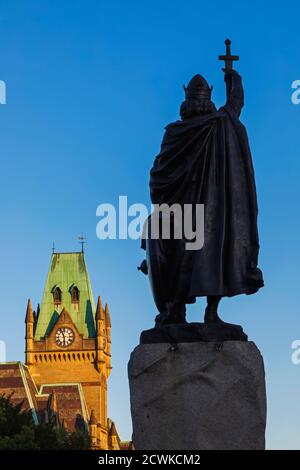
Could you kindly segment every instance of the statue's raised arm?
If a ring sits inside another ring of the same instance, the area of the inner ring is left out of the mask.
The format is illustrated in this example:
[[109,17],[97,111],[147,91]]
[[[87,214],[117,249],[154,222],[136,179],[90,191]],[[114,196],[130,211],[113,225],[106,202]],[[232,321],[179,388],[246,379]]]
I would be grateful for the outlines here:
[[231,109],[237,116],[239,116],[244,105],[244,92],[242,82],[242,77],[238,73],[238,72],[232,69],[230,70],[223,69],[225,76],[227,100],[226,101],[226,107]]
[[224,78],[226,85],[226,90],[227,100],[225,106],[235,113],[239,117],[242,108],[244,104],[244,95],[241,76],[233,69],[233,63],[239,60],[239,56],[231,54],[231,42],[230,38],[225,40],[226,52],[224,55],[219,55],[219,60],[224,61],[225,66],[226,67],[222,69],[225,75]]

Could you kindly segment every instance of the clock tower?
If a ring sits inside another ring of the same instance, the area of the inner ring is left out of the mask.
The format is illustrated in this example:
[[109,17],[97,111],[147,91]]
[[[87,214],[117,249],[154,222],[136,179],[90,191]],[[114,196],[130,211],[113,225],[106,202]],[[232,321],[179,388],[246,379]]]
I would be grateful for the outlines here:
[[[91,285],[83,251],[71,253],[53,253],[52,255],[41,306],[34,313],[30,299],[28,302],[26,316],[26,365],[32,378],[40,394],[45,390],[56,390],[60,393],[65,393],[65,400],[72,386],[77,385],[84,411],[80,417],[80,422],[90,431],[94,448],[101,449],[109,449],[111,438],[110,433],[111,423],[107,416],[107,382],[111,369],[111,342],[110,335],[111,325],[109,309],[107,303],[104,308],[99,296],[95,306]],[[64,408],[63,412],[66,417],[64,425],[68,424],[68,410]]]

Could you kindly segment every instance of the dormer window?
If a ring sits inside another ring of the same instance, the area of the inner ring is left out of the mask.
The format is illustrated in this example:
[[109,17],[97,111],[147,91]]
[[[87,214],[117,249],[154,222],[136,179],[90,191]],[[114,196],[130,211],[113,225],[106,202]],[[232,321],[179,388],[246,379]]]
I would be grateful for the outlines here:
[[59,287],[55,287],[53,291],[53,300],[55,305],[61,304],[62,300],[62,293],[60,288]]
[[79,295],[80,297],[79,289],[75,286],[73,286],[71,290],[71,302],[74,303],[79,303]]

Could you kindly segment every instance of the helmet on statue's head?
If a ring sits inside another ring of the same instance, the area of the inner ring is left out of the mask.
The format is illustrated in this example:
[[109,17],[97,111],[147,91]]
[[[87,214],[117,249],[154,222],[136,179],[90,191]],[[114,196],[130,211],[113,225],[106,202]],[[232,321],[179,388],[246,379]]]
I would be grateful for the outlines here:
[[183,86],[185,93],[186,100],[187,99],[211,99],[211,94],[213,87],[211,86],[210,88],[204,77],[199,74],[196,74],[190,81],[187,87]]
[[190,81],[187,86],[183,86],[185,93],[185,101],[181,104],[180,111],[180,116],[185,119],[205,114],[211,113],[216,111],[216,108],[214,104],[211,100],[211,94],[213,87],[210,87],[204,77],[197,73]]

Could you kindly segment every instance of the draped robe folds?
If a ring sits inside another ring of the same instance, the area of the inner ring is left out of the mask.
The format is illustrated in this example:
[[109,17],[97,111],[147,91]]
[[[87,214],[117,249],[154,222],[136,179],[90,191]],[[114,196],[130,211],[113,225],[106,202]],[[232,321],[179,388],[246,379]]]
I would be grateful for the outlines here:
[[204,204],[204,244],[202,249],[193,251],[185,250],[187,239],[173,240],[147,240],[146,244],[149,275],[156,305],[160,311],[165,310],[166,303],[173,302],[194,303],[197,296],[232,296],[240,294],[254,294],[263,284],[262,274],[257,265],[258,261],[259,243],[257,225],[257,201],[253,165],[246,130],[239,119],[240,109],[240,101],[233,94],[224,107],[210,114],[200,115],[173,123],[167,126],[159,154],[156,158],[151,170],[150,183],[151,199],[154,204],[197,204]]

